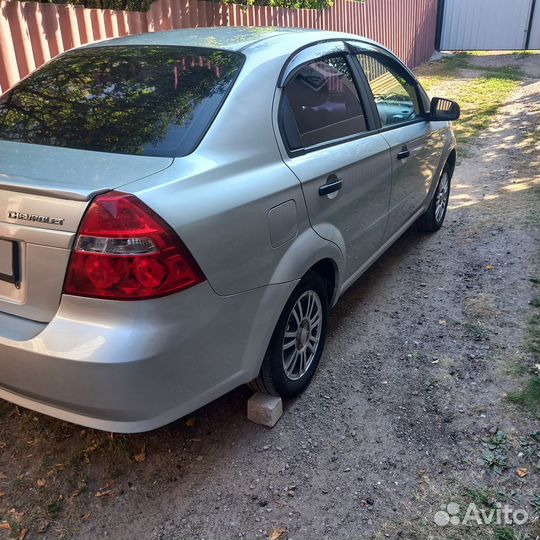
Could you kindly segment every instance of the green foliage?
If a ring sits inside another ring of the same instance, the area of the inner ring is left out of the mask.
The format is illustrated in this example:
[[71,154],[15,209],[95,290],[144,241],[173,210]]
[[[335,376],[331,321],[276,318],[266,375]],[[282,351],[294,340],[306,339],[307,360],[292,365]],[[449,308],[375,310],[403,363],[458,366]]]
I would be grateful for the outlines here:
[[[507,400],[521,407],[529,409],[536,413],[540,413],[540,376],[537,368],[532,369],[528,369],[524,366],[527,377],[523,382],[523,387],[518,391],[507,394]],[[529,319],[527,324],[525,344],[527,349],[527,352],[531,354],[535,362],[540,358],[540,312],[535,312]],[[537,310],[540,306],[540,299],[535,297],[529,303]],[[536,288],[540,283],[537,277],[530,277],[529,280]],[[534,435],[535,440],[540,441],[540,431]]]
[[530,318],[528,322],[527,329],[527,344],[529,352],[530,352],[536,355],[540,354],[540,313],[534,313]]
[[488,467],[493,469],[498,475],[502,474],[503,470],[508,468],[507,458],[506,456],[505,449],[507,441],[507,437],[505,433],[501,431],[497,431],[494,435],[482,441],[483,447],[483,454],[482,456],[484,461]]
[[265,6],[288,8],[294,8],[298,9],[302,8],[313,9],[322,9],[330,7],[334,4],[333,0],[223,0],[216,3],[233,4],[238,4],[244,6],[252,5]]
[[139,11],[147,11],[153,0],[37,0],[46,3],[67,4],[80,5],[87,8],[110,9],[118,10]]
[[[459,146],[464,147],[484,130],[485,130],[499,109],[506,101],[510,95],[519,86],[520,72],[512,68],[492,69],[479,68],[481,75],[469,80],[463,85],[456,88],[448,87],[448,97],[457,101],[461,108],[461,117],[454,125],[454,130]],[[456,61],[444,63],[440,69],[440,75],[419,78],[428,93],[432,93],[444,81],[447,71],[454,72],[462,66],[462,59],[458,56]]]
[[531,373],[530,377],[527,381],[525,387],[521,390],[517,392],[509,393],[507,397],[508,401],[525,408],[531,409],[533,411],[540,411],[540,379],[536,373]]
[[[81,5],[88,8],[111,9],[137,11],[147,11],[153,0],[37,0],[46,3],[51,3]],[[332,7],[334,0],[212,0],[217,3],[230,4],[238,4],[245,7],[250,5],[280,7],[285,8],[295,8],[322,9]],[[357,0],[356,1],[362,2],[365,0]]]

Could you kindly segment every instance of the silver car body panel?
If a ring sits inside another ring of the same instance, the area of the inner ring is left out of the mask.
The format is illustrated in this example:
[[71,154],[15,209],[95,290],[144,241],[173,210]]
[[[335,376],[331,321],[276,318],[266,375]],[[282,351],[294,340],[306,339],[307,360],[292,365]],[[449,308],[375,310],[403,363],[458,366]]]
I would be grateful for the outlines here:
[[[297,282],[289,282],[284,284],[259,288],[242,294],[225,297],[218,296],[206,282],[178,294],[150,301],[132,302],[116,302],[65,296],[54,319],[45,326],[21,319],[0,327],[0,356],[2,367],[2,381],[0,396],[13,402],[67,420],[105,430],[124,432],[144,431],[173,421],[256,376],[258,367],[254,359],[262,356],[282,308]],[[20,336],[19,326],[29,327],[26,335]],[[28,332],[38,332],[32,337],[28,338]]]
[[68,262],[74,237],[89,200],[99,193],[105,192],[168,168],[173,162],[173,158],[162,158],[122,155],[4,141],[0,141],[0,238],[17,241],[20,245],[22,277],[19,289],[4,281],[0,281],[0,311],[39,321],[50,321],[58,309]]
[[77,201],[88,201],[97,194],[155,173],[166,168],[172,164],[173,158],[94,152],[75,149],[22,143],[0,140],[0,189],[11,189],[19,192]]
[[[392,171],[392,190],[390,198],[388,224],[386,235],[387,239],[403,226],[408,220],[425,202],[438,165],[443,145],[443,141],[440,133],[431,129],[427,122],[421,121],[399,128],[386,131],[382,135],[390,146]],[[405,144],[410,152],[410,157],[400,160],[396,157]]]
[[[289,158],[278,130],[279,81],[318,48],[343,50],[352,39],[357,47],[373,42],[334,32],[217,28],[152,33],[100,42],[87,47],[146,44],[203,46],[238,51],[245,55],[245,64],[215,119],[194,152],[180,159],[119,155],[0,141],[0,239],[14,239],[22,246],[22,279],[19,289],[0,280],[0,397],[53,416],[100,429],[127,432],[150,430],[186,414],[256,376],[281,310],[302,276],[320,260],[331,260],[337,273],[333,302],[427,207],[443,165],[456,144],[448,122],[419,122],[400,129],[372,133],[363,138]],[[203,271],[208,281],[187,290],[159,299],[130,302],[86,298],[62,295],[63,282],[77,228],[91,198],[112,188],[134,194],[175,229]],[[342,174],[345,186],[336,197],[319,197],[316,191],[331,171]],[[415,146],[408,163],[396,164],[393,153],[406,137]],[[25,220],[25,214],[64,220]],[[9,209],[24,215],[9,218]]]
[[[340,295],[344,293],[373,263],[403,235],[427,209],[434,194],[439,179],[443,169],[448,161],[451,154],[455,149],[456,141],[449,122],[429,122],[431,132],[438,132],[442,142],[440,154],[432,156],[432,160],[429,161],[429,169],[435,166],[433,175],[429,180],[429,188],[423,201],[419,208],[400,226],[396,228],[391,232],[386,233],[383,243],[362,266],[357,269],[346,281],[341,284],[339,291]],[[424,168],[423,173],[427,175]]]
[[[358,267],[362,265],[380,245],[385,231],[388,213],[388,203],[391,187],[390,151],[382,135],[373,136],[318,150],[293,158],[285,158],[286,162],[302,183],[303,190],[314,230],[322,237],[334,242],[345,256],[345,264],[342,271],[343,279],[347,279]],[[342,179],[343,186],[337,193],[320,197],[318,191],[320,186],[325,183],[331,173]]]

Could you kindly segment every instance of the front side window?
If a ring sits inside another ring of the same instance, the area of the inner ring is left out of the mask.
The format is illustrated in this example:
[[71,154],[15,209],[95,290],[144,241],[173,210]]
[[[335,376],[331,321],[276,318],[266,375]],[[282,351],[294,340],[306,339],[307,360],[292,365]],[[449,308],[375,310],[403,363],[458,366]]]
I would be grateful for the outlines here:
[[284,108],[283,125],[288,144],[291,149],[305,148],[361,133],[367,130],[365,115],[353,78],[346,60],[342,55],[315,61],[304,66],[284,88]]
[[72,51],[57,58],[14,87],[0,98],[0,139],[45,145],[117,153],[172,157],[186,155],[192,151],[208,127],[242,66],[243,57],[237,54],[212,49],[162,46],[103,46]]
[[359,54],[357,57],[367,78],[375,101],[382,126],[385,127],[413,120],[421,114],[416,91],[414,85],[403,77],[399,72],[371,55]]

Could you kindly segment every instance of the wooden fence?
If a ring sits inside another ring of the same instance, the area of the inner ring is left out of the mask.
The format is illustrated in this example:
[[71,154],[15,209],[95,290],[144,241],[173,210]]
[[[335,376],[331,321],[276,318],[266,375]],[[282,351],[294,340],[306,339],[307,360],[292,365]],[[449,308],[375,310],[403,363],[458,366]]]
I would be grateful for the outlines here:
[[412,68],[428,59],[434,51],[437,0],[366,0],[362,3],[351,0],[335,0],[333,7],[321,10],[307,9],[293,9],[259,6],[244,7],[233,4],[226,5],[204,0],[156,0],[146,12],[89,9],[72,5],[0,0],[0,94],[30,72],[59,53],[82,44],[113,37],[144,32],[184,28],[222,26],[270,26],[312,28],[350,32],[377,40],[392,50]]

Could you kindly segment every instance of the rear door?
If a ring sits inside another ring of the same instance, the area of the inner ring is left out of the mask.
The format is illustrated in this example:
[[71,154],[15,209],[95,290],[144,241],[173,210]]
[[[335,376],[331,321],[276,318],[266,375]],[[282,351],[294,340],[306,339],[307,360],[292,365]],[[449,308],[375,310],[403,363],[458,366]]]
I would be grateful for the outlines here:
[[363,266],[381,245],[386,225],[391,182],[391,172],[389,146],[383,135],[371,133],[374,121],[371,111],[360,97],[362,92],[355,68],[342,41],[318,45],[304,50],[291,61],[285,70],[280,107],[280,128],[287,152],[284,160],[301,182],[312,226],[319,235],[338,244],[343,251],[346,262],[345,281]]
[[370,87],[376,114],[380,123],[380,132],[391,147],[392,185],[390,200],[388,225],[384,238],[388,238],[398,231],[421,208],[427,197],[439,159],[443,144],[443,140],[438,132],[431,129],[430,124],[426,121],[424,100],[416,81],[401,63],[381,49],[362,44],[362,49],[356,56]]

